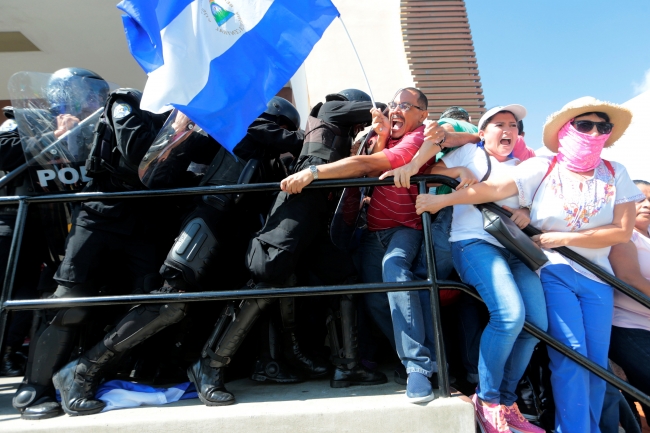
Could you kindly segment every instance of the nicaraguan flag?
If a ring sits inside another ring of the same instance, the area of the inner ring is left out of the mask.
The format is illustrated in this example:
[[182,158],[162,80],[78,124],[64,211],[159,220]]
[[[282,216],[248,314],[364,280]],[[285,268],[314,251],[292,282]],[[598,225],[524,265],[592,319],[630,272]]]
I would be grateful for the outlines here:
[[230,151],[245,136],[247,128],[254,119],[266,109],[266,103],[285,85],[298,69],[328,26],[340,13],[329,0],[124,0],[117,5],[124,12],[123,23],[131,53],[148,75],[141,104],[142,109],[159,113],[166,111],[171,106],[178,108]]
[[166,388],[157,388],[143,384],[136,383],[119,380],[112,380],[103,383],[98,389],[96,394],[96,398],[104,402],[106,405],[102,412],[123,408],[129,408],[150,405],[160,405],[167,404],[181,400],[191,398],[197,398],[196,390],[190,382],[183,383]]

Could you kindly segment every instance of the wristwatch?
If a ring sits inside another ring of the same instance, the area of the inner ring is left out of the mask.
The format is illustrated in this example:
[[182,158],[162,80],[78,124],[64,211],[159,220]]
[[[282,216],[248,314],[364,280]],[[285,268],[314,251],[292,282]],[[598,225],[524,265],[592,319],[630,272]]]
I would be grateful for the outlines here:
[[313,165],[309,166],[309,168],[314,180],[318,180],[318,171],[317,166]]

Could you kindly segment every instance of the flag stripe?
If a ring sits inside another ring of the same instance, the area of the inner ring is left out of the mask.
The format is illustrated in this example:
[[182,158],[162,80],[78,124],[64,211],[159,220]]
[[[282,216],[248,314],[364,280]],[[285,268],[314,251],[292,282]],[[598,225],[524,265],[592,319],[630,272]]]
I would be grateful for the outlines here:
[[[165,64],[149,74],[140,108],[154,112],[165,112],[170,100],[180,106],[188,105],[206,85],[210,72],[211,62],[218,58],[231,48],[245,33],[230,35],[218,31],[228,29],[228,26],[219,26],[208,8],[209,3],[205,0],[191,3],[161,32],[162,36],[163,55]],[[258,0],[253,7],[244,8],[237,14],[244,24],[254,30],[274,0]],[[178,76],[183,76],[183,86],[168,86]],[[238,20],[232,19],[230,28],[238,31]]]
[[[266,109],[266,104],[290,79],[303,62],[330,23],[338,16],[338,11],[329,1],[307,2],[297,2],[293,0],[275,0],[262,19],[255,28],[245,33],[231,48],[210,63],[210,72],[206,85],[189,104],[171,104],[189,117],[227,148],[231,150],[245,135],[249,124]],[[256,69],[256,74],[246,73]]]
[[195,0],[185,0],[165,1],[165,7],[158,7],[159,0],[147,0],[143,2],[122,1],[116,7],[126,13],[122,18],[128,44],[130,51],[135,59],[148,74],[164,64],[160,29],[164,28],[184,9]]
[[251,122],[265,110],[267,102],[286,84],[299,68],[329,25],[339,15],[336,7],[328,0],[124,0],[117,6],[128,14],[122,19],[132,55],[149,75],[141,103],[141,109],[160,113],[172,106],[178,108],[230,151],[244,137]]

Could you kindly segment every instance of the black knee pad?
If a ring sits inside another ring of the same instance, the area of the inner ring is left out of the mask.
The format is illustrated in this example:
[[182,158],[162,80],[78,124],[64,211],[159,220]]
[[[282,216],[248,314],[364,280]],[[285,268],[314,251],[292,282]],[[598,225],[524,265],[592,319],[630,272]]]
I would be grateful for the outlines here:
[[50,325],[55,326],[62,327],[82,325],[88,321],[90,314],[90,309],[87,307],[74,307],[60,310],[56,313],[55,317],[51,320]]
[[183,279],[191,285],[198,286],[200,281],[207,274],[209,266],[211,266],[217,253],[217,239],[203,218],[198,217],[189,221],[182,230],[168,254],[163,267],[175,269],[182,273]]
[[164,305],[159,309],[159,313],[162,321],[166,323],[167,326],[178,322],[184,318],[186,314],[187,308],[187,303],[170,303]]
[[113,332],[109,333],[104,339],[104,343],[109,350],[120,353],[132,348],[156,333],[169,326],[180,321],[185,317],[187,309],[187,303],[170,303],[168,304],[152,304],[140,305],[134,308],[122,319]]

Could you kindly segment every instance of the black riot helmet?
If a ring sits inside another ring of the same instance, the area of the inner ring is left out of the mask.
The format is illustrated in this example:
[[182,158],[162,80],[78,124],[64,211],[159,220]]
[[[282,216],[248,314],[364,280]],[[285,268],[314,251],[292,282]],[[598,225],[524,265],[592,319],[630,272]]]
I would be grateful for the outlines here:
[[328,94],[325,98],[327,102],[332,101],[360,101],[371,102],[370,96],[366,93],[360,90],[356,89],[346,89],[334,94]]
[[298,110],[287,100],[279,96],[275,96],[267,103],[267,107],[264,113],[277,118],[280,124],[286,124],[290,130],[295,131],[300,128],[300,116]]
[[71,67],[58,70],[53,73],[47,85],[46,95],[49,102],[51,112],[56,115],[61,114],[71,114],[77,116],[86,116],[103,106],[106,100],[110,89],[109,85],[101,76],[94,72],[86,69]]

